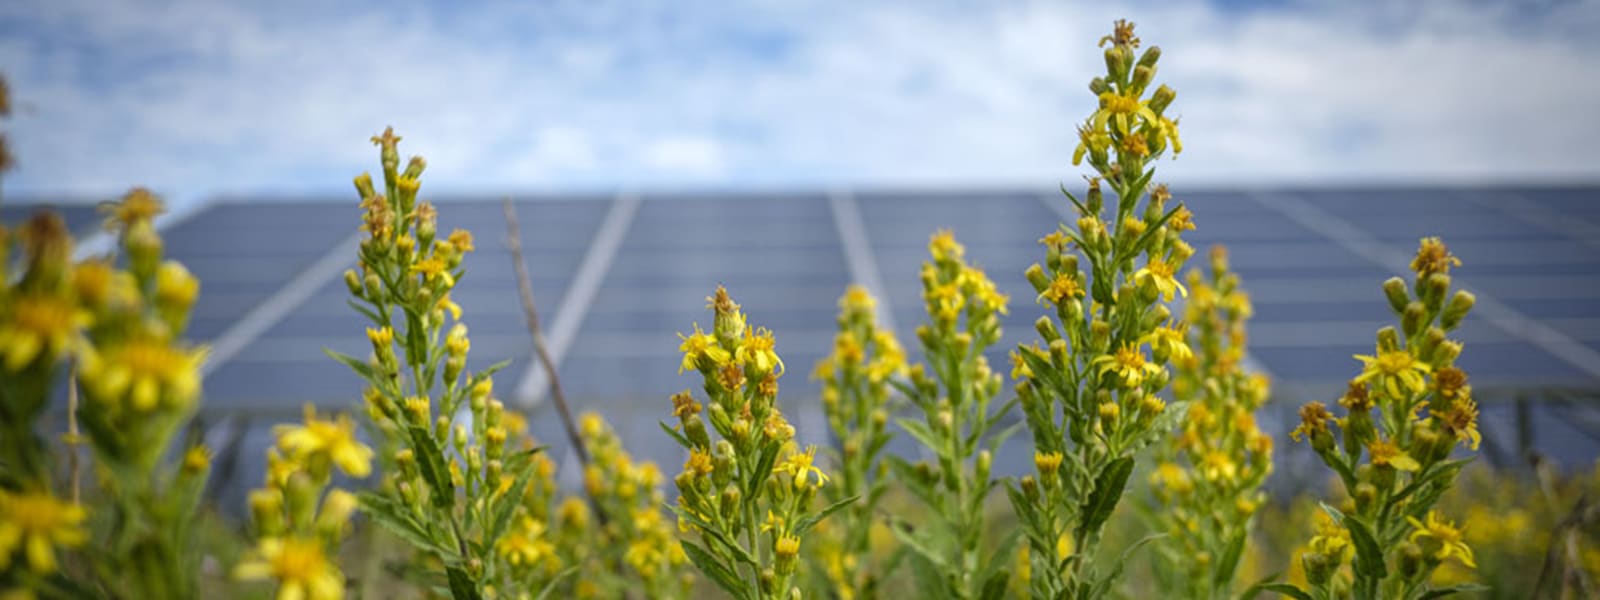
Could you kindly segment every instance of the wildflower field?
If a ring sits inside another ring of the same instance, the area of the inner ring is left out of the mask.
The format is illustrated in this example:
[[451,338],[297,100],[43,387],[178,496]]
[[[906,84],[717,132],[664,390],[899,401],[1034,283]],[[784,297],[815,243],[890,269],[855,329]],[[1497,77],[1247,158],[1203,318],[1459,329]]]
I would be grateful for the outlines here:
[[[1600,597],[1600,464],[1489,465],[1475,459],[1486,442],[1458,328],[1480,301],[1451,277],[1474,266],[1435,236],[1418,239],[1407,277],[1371,281],[1368,302],[1389,310],[1393,324],[1371,332],[1371,348],[1345,362],[1343,393],[1300,405],[1292,431],[1270,432],[1261,415],[1282,396],[1256,366],[1247,332],[1255,308],[1224,247],[1195,248],[1184,239],[1208,223],[1207,207],[1160,182],[1159,163],[1182,153],[1176,92],[1157,78],[1162,53],[1121,20],[1099,43],[1106,71],[1088,83],[1073,161],[1057,200],[1069,222],[1039,225],[1035,261],[1015,278],[984,271],[958,239],[961,223],[929,231],[919,271],[921,314],[900,328],[866,282],[836,290],[837,331],[812,365],[784,358],[791,348],[739,289],[705,288],[703,317],[678,324],[679,386],[658,391],[651,438],[676,448],[668,465],[629,453],[647,442],[562,392],[537,307],[514,210],[506,203],[522,309],[549,405],[530,412],[508,401],[502,358],[473,345],[473,306],[455,301],[495,232],[441,228],[451,204],[430,202],[420,190],[427,161],[403,154],[392,128],[374,137],[380,169],[355,176],[347,229],[360,231],[340,265],[341,309],[364,319],[358,354],[325,351],[360,391],[340,407],[306,405],[301,419],[274,425],[262,473],[235,507],[216,503],[213,457],[197,423],[212,351],[187,335],[204,282],[168,255],[156,223],[164,202],[141,188],[101,207],[110,246],[84,255],[60,215],[44,211],[0,229],[0,598],[684,598],[1305,598]],[[1026,342],[1005,346],[1002,323],[1018,314],[1034,322]],[[1287,455],[1308,487],[1273,487]],[[796,377],[814,382],[813,396],[784,391]]]

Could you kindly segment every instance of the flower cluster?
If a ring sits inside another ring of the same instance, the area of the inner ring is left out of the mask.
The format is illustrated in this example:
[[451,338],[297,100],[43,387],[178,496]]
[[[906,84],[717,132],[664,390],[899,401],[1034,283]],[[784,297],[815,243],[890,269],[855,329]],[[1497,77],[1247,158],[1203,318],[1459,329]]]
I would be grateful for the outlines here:
[[475,249],[472,234],[461,229],[442,236],[437,229],[438,209],[418,196],[425,160],[414,156],[401,171],[398,144],[401,138],[390,129],[371,139],[380,149],[384,187],[380,191],[365,172],[353,180],[364,212],[358,268],[343,274],[355,308],[372,322],[366,333],[373,351],[367,360],[329,352],[365,380],[364,405],[380,438],[381,455],[387,463],[379,492],[361,495],[363,510],[379,524],[410,542],[420,554],[414,567],[436,577],[441,566],[451,594],[458,599],[488,596],[522,585],[515,577],[521,555],[498,550],[515,525],[526,530],[524,497],[541,473],[536,449],[510,447],[507,410],[493,395],[492,375],[505,362],[471,374],[465,369],[471,341],[451,292],[463,275],[463,257]]
[[872,548],[871,533],[882,522],[875,514],[889,483],[881,452],[893,436],[887,428],[892,378],[904,376],[907,370],[905,354],[891,331],[880,329],[875,316],[876,302],[864,287],[851,286],[839,301],[838,329],[831,353],[818,363],[813,376],[823,382],[822,404],[837,443],[838,484],[823,489],[830,502],[852,497],[862,498],[835,517],[826,528],[819,529],[819,543],[814,545],[828,583],[826,587],[841,599],[877,598],[883,571],[877,557],[887,555],[885,548]]
[[[665,497],[661,487],[662,473],[654,462],[635,462],[610,426],[597,413],[585,413],[580,419],[580,434],[591,454],[591,460],[584,473],[584,484],[587,492],[608,518],[598,532],[596,558],[588,563],[590,569],[580,575],[583,596],[605,598],[623,596],[627,591],[642,590],[648,598],[687,598],[694,578],[687,572],[687,558],[677,541],[673,523],[664,514]],[[626,565],[626,571],[614,570],[614,565]]]
[[[110,493],[92,507],[127,532],[106,540],[92,583],[155,597],[194,593],[199,550],[189,543],[190,523],[209,469],[209,451],[195,446],[177,464],[163,464],[162,455],[171,447],[176,431],[190,418],[199,397],[200,369],[207,351],[181,341],[190,311],[199,293],[199,282],[178,262],[163,259],[163,244],[153,224],[164,204],[146,189],[134,189],[118,201],[104,205],[107,230],[118,238],[115,250],[125,255],[124,268],[110,254],[72,263],[73,244],[59,215],[41,212],[13,235],[0,226],[0,382],[0,462],[4,469],[0,489],[10,509],[0,518],[0,574],[12,569],[11,552],[25,546],[30,576],[21,579],[25,590],[42,584],[38,577],[57,573],[56,548],[73,548],[88,540],[86,507],[56,499],[52,493],[53,464],[34,428],[68,364],[76,371],[76,403],[67,443],[89,445],[100,487]],[[13,243],[21,247],[20,273],[11,273]],[[75,454],[71,474],[76,495],[78,474]]]
[[1245,322],[1253,314],[1249,297],[1239,286],[1238,276],[1229,270],[1225,248],[1218,246],[1211,249],[1209,273],[1191,270],[1187,278],[1190,295],[1184,311],[1184,324],[1163,324],[1152,334],[1158,359],[1169,356],[1174,367],[1173,395],[1189,407],[1175,434],[1155,445],[1154,452],[1159,462],[1150,478],[1155,497],[1151,509],[1157,530],[1166,534],[1158,543],[1156,577],[1169,595],[1197,598],[1227,597],[1252,527],[1254,515],[1266,498],[1261,486],[1271,470],[1272,438],[1257,427],[1256,412],[1270,395],[1266,376],[1246,372],[1243,366],[1246,350]]
[[336,561],[337,551],[347,532],[349,520],[359,505],[355,494],[329,486],[335,469],[351,477],[365,477],[370,473],[373,451],[356,439],[354,422],[345,414],[331,420],[318,417],[314,408],[307,404],[301,425],[280,425],[275,428],[276,445],[268,451],[268,468],[263,487],[248,494],[256,545],[234,569],[234,576],[243,580],[271,580],[277,585],[277,598],[302,598],[308,600],[336,600],[344,597],[346,580]]
[[1423,239],[1411,269],[1417,274],[1411,285],[1396,277],[1382,286],[1401,328],[1386,327],[1378,332],[1375,353],[1355,356],[1364,367],[1338,402],[1346,414],[1336,419],[1323,402],[1310,402],[1300,410],[1301,424],[1291,433],[1296,440],[1304,439],[1337,475],[1350,499],[1341,507],[1323,506],[1332,519],[1301,558],[1308,582],[1317,593],[1350,593],[1359,598],[1413,598],[1444,591],[1430,589],[1429,576],[1446,560],[1473,567],[1473,554],[1463,541],[1461,529],[1432,509],[1441,495],[1451,487],[1466,459],[1449,459],[1457,445],[1476,450],[1480,438],[1477,428],[1478,411],[1466,373],[1454,365],[1463,345],[1448,337],[1474,305],[1473,294],[1458,290],[1451,294],[1449,268],[1461,264],[1438,238]]
[[[1073,227],[1064,226],[1040,240],[1046,250],[1046,263],[1033,265],[1025,272],[1041,303],[1055,312],[1035,323],[1044,345],[1020,346],[1012,355],[1012,377],[1034,442],[1037,477],[1025,477],[1007,490],[1027,533],[1032,563],[1030,583],[1035,596],[1078,595],[1080,590],[1103,589],[1121,572],[1121,562],[1103,574],[1092,565],[1104,524],[1116,506],[1134,466],[1135,453],[1168,432],[1183,411],[1172,409],[1158,396],[1170,380],[1166,365],[1192,354],[1181,325],[1173,324],[1167,303],[1189,292],[1175,275],[1194,251],[1179,236],[1194,227],[1186,206],[1168,207],[1172,197],[1164,185],[1151,186],[1152,164],[1168,147],[1179,151],[1175,123],[1163,116],[1175,94],[1163,84],[1148,101],[1142,98],[1154,75],[1160,48],[1137,53],[1140,43],[1130,22],[1118,21],[1105,52],[1107,73],[1089,84],[1101,105],[1080,129],[1080,155],[1086,152],[1097,175],[1091,179],[1083,202],[1062,188],[1080,215]],[[1117,203],[1110,221],[1106,221],[1103,184],[1109,185]]]
[[1010,551],[986,552],[985,504],[994,483],[990,475],[994,451],[1005,439],[994,431],[1011,405],[991,406],[1002,386],[1001,375],[993,371],[984,353],[1001,338],[1000,316],[1007,312],[1008,297],[1001,293],[982,270],[966,262],[965,251],[949,231],[937,231],[927,245],[933,261],[924,263],[921,270],[922,295],[930,322],[915,329],[928,365],[913,365],[909,370],[909,385],[900,386],[924,418],[902,418],[896,422],[935,458],[934,465],[925,462],[912,465],[897,457],[889,461],[905,488],[938,515],[932,522],[914,523],[896,520],[893,531],[912,551],[911,558],[918,585],[951,598],[978,598],[1005,588],[1010,576],[1004,558]]
[[812,508],[818,491],[830,479],[814,464],[816,447],[800,451],[793,441],[795,430],[777,407],[778,378],[784,373],[783,363],[775,351],[772,331],[750,327],[740,307],[721,286],[707,301],[715,316],[711,333],[698,328],[682,337],[683,369],[699,373],[710,404],[707,409],[686,390],[671,397],[676,426],[661,425],[689,454],[682,471],[674,480],[680,495],[676,508],[680,527],[687,535],[681,542],[685,555],[713,582],[737,598],[786,598],[799,593],[794,584],[801,544],[807,532],[826,516],[855,500],[851,497],[819,511]]

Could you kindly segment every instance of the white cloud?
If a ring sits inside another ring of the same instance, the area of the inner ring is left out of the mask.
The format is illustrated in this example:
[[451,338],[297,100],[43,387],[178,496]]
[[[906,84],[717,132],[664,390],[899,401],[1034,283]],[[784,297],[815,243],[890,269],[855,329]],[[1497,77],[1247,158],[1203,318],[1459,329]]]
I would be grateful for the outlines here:
[[1586,36],[1600,23],[1596,1],[1531,5],[1478,2],[1311,3],[1240,11],[1207,4],[1157,3],[1120,7],[1009,3],[979,9],[920,4],[827,7],[766,4],[731,9],[720,3],[507,3],[456,13],[428,3],[363,12],[317,4],[250,5],[178,0],[154,5],[64,0],[0,7],[0,62],[25,108],[6,126],[24,167],[7,178],[8,192],[107,192],[141,182],[179,193],[344,191],[350,176],[376,162],[365,138],[390,123],[406,138],[403,148],[429,156],[429,189],[527,190],[629,186],[792,186],[986,183],[1038,186],[1069,177],[1074,125],[1093,105],[1083,85],[1101,66],[1094,42],[1119,15],[1140,21],[1143,38],[1166,49],[1161,77],[1177,87],[1187,153],[1162,168],[1170,177],[1213,182],[1594,178],[1600,155],[1591,140],[1600,135],[1600,48]]

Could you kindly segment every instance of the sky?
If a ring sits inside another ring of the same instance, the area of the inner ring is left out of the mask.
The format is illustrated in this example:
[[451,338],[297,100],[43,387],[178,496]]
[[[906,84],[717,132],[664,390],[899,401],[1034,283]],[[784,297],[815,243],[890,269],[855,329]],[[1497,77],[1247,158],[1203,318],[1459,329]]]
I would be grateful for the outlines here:
[[39,197],[108,195],[138,184],[178,197],[346,194],[351,176],[378,165],[369,137],[391,124],[404,139],[401,152],[428,158],[424,189],[439,193],[549,193],[622,189],[813,189],[841,187],[1051,186],[1086,172],[1069,164],[1077,125],[1096,105],[1085,84],[1103,66],[1096,42],[1120,16],[1135,20],[1144,43],[1164,48],[1159,79],[1175,88],[1186,152],[1159,167],[1165,180],[1211,186],[1540,183],[1600,180],[1600,35],[1600,1],[1098,2],[530,2],[282,2],[22,0],[0,3],[0,70],[10,82],[17,111],[1,124],[20,165],[4,179],[5,193]]

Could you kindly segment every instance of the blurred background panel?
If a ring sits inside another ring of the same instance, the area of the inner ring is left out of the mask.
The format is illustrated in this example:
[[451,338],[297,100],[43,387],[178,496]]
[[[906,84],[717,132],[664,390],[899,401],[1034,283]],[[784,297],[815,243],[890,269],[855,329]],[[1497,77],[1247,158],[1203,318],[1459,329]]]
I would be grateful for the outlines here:
[[[495,389],[531,415],[536,433],[564,458],[565,444],[534,362],[506,246],[500,199],[514,199],[533,286],[568,395],[577,409],[602,411],[637,455],[672,465],[682,460],[655,423],[668,413],[668,394],[697,384],[678,372],[677,334],[710,320],[703,298],[725,284],[757,325],[772,328],[788,368],[780,396],[806,441],[827,442],[810,367],[829,349],[837,298],[851,282],[869,286],[908,349],[923,315],[917,273],[929,234],[947,227],[1013,300],[995,365],[1010,346],[1034,339],[1031,323],[1042,312],[1021,272],[1044,255],[1035,241],[1073,214],[1057,186],[1080,187],[1083,170],[1070,166],[1077,125],[1096,105],[1085,84],[1101,67],[1093,44],[1121,16],[1138,21],[1140,36],[1166,51],[1158,79],[1176,87],[1186,152],[1158,169],[1196,216],[1195,247],[1225,244],[1255,302],[1250,363],[1277,381],[1266,425],[1281,437],[1301,401],[1335,399],[1380,327],[1393,322],[1378,283],[1404,269],[1421,236],[1442,235],[1464,262],[1456,282],[1479,295],[1479,307],[1458,332],[1484,411],[1485,454],[1509,466],[1534,449],[1571,468],[1588,468],[1600,452],[1600,201],[1600,40],[1600,9],[1594,2],[1161,2],[1084,6],[1031,3],[836,3],[388,2],[377,8],[325,3],[112,2],[60,1],[0,4],[0,67],[14,92],[14,113],[2,126],[19,167],[6,174],[0,217],[11,223],[44,206],[61,210],[89,253],[107,248],[93,204],[140,184],[162,193],[174,210],[161,223],[169,251],[204,281],[191,335],[213,346],[202,419],[231,477],[253,483],[272,423],[296,418],[304,402],[335,409],[359,407],[359,381],[321,350],[365,354],[364,320],[345,304],[340,272],[353,265],[359,213],[349,179],[378,165],[368,137],[393,124],[404,152],[428,157],[423,196],[440,204],[440,229],[470,228],[480,241],[456,296],[472,329],[474,369],[509,359]],[[1278,485],[1293,489],[1301,447],[1282,442]],[[1026,470],[1025,449],[1013,443],[997,461],[1007,474]]]

